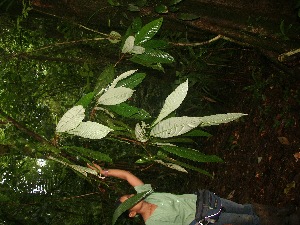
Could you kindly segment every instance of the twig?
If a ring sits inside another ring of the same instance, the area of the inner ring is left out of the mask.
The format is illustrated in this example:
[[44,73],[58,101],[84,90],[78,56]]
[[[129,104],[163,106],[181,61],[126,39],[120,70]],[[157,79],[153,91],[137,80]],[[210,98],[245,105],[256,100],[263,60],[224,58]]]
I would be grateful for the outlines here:
[[221,35],[219,35],[207,41],[202,42],[198,43],[178,43],[170,42],[172,45],[177,46],[200,46],[209,44],[222,38],[225,38]]
[[36,49],[33,50],[26,53],[30,53],[43,50],[54,47],[64,45],[70,44],[74,44],[82,42],[93,41],[105,40],[108,38],[90,38],[90,39],[74,40],[75,41],[61,42],[57,43],[50,45],[49,45]]
[[[81,24],[76,23],[72,21],[71,23],[72,23],[77,26],[81,28],[85,29],[89,31],[93,31],[92,32],[100,34],[104,36],[108,37],[111,35],[103,33],[93,29],[87,27]],[[38,12],[44,14],[57,18],[62,19],[60,20],[64,20],[64,18],[62,17],[57,16],[57,15],[49,13],[39,10],[35,8],[33,8],[33,10]]]
[[38,141],[45,144],[50,144],[51,146],[51,143],[43,137],[27,128],[27,127],[23,125],[11,117],[1,110],[0,111],[0,115],[2,115],[6,120],[12,124],[17,128],[33,138]]
[[298,53],[300,53],[300,48],[293,50],[282,54],[278,56],[278,60],[281,62],[282,62],[286,61],[288,57],[292,56]]

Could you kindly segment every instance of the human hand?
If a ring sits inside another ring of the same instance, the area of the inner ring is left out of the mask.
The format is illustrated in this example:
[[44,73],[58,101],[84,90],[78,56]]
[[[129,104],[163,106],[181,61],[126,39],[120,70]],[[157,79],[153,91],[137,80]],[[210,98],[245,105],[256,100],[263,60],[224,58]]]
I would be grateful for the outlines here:
[[[99,165],[94,163],[91,165],[88,163],[87,162],[87,167],[96,171],[97,173],[99,178],[104,179],[107,175],[107,170],[103,170]],[[100,175],[104,175],[104,177],[102,176]]]

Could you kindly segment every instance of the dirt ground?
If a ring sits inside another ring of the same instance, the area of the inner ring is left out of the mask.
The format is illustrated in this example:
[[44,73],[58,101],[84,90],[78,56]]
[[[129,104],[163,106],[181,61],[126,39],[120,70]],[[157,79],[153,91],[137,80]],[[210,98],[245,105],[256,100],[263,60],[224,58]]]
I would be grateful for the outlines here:
[[[228,109],[229,112],[243,112],[249,114],[237,123],[230,123],[225,125],[219,126],[213,136],[205,144],[207,153],[218,155],[224,159],[224,163],[211,165],[211,171],[214,171],[215,175],[214,179],[204,179],[208,187],[218,193],[223,197],[228,198],[241,203],[255,203],[279,207],[293,206],[291,211],[300,207],[300,193],[299,189],[300,183],[300,140],[299,117],[300,101],[299,82],[287,78],[280,82],[273,77],[274,73],[270,72],[267,76],[263,78],[266,81],[263,88],[260,90],[261,98],[255,101],[255,88],[251,91],[242,90],[240,86],[231,90],[230,97],[234,92],[237,97],[233,98],[231,105]],[[300,224],[299,220],[295,224]],[[201,179],[203,183],[203,177]]]

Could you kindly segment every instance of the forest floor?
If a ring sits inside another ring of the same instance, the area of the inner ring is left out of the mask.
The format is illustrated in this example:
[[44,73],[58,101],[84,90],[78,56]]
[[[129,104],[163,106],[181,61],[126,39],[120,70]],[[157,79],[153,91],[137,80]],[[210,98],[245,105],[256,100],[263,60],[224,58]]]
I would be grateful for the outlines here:
[[282,77],[278,79],[278,73],[274,77],[274,71],[269,70],[260,79],[251,84],[247,90],[241,87],[237,87],[228,92],[228,96],[236,96],[231,98],[231,104],[225,109],[229,112],[241,112],[249,114],[237,123],[230,123],[218,127],[211,138],[208,139],[205,144],[206,147],[205,152],[211,154],[216,154],[224,159],[224,163],[218,164],[210,165],[210,169],[214,172],[214,179],[200,177],[196,182],[205,181],[205,185],[210,189],[220,194],[223,198],[228,198],[241,203],[256,203],[281,207],[288,205],[296,205],[299,209],[300,205],[300,136],[299,121],[300,100],[299,83],[288,77]]

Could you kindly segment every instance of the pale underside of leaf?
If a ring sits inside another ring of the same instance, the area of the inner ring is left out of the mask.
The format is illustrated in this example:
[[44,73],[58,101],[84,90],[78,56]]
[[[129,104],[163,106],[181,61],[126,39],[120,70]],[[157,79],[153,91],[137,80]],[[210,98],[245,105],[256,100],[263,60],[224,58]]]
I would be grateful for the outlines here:
[[57,125],[56,130],[58,132],[66,132],[71,130],[75,128],[81,123],[85,116],[85,110],[82,105],[77,105],[68,110],[62,117]]
[[134,91],[133,89],[122,87],[119,87],[115,88],[111,88],[106,91],[98,100],[98,104],[107,105],[114,105],[119,104],[126,101],[127,99],[131,97]]
[[136,72],[138,70],[130,70],[128,71],[127,71],[123,73],[113,80],[112,85],[111,83],[110,88],[115,88],[115,87],[119,81],[126,78]]
[[187,81],[183,83],[178,86],[166,99],[162,109],[159,115],[153,124],[154,125],[161,121],[163,119],[180,106],[187,94],[188,88],[188,80],[185,80]]
[[131,52],[134,46],[135,37],[133,36],[129,36],[125,41],[125,42],[122,49],[122,53],[126,53]]
[[86,121],[88,122],[82,122],[79,126],[72,130],[67,133],[91,139],[101,139],[105,137],[109,132],[113,131],[112,129],[108,127],[103,125],[96,122]]
[[70,167],[80,173],[85,176],[87,176],[88,173],[96,176],[97,175],[97,171],[94,170],[89,168],[77,165],[75,165],[69,164]]
[[48,157],[48,158],[57,162],[65,166],[71,167],[73,169],[79,172],[85,176],[87,176],[88,173],[93,175],[97,175],[97,171],[94,170],[87,167],[83,167],[78,165],[68,163],[58,159],[51,156]]
[[166,163],[161,160],[154,160],[154,161],[167,167],[178,171],[188,173],[187,170],[186,170],[182,167],[176,164],[170,163]]
[[141,46],[134,46],[130,52],[130,53],[137,54],[143,54],[145,52],[145,48]]
[[144,123],[143,121],[141,126],[138,122],[136,125],[135,130],[135,135],[138,141],[143,142],[149,141],[148,140],[148,139],[145,134],[146,134],[145,127],[143,124]]
[[226,114],[219,114],[207,116],[201,117],[199,117],[200,122],[200,126],[202,127],[207,126],[216,125],[224,123],[227,123],[235,120],[247,114],[239,113],[228,113]]
[[197,127],[200,123],[199,117],[172,117],[158,123],[155,127],[151,130],[150,135],[154,137],[167,138],[181,135]]

